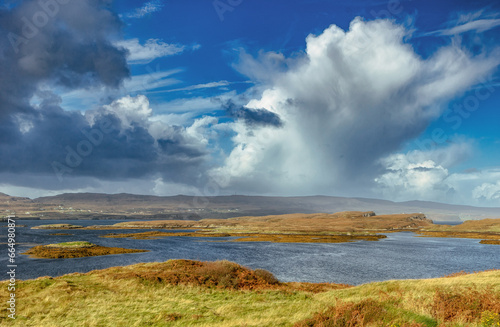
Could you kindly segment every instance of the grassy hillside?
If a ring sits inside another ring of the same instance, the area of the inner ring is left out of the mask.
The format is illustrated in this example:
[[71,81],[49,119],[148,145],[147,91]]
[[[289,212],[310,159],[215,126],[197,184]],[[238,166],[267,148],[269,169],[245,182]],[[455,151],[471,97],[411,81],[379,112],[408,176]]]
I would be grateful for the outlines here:
[[200,228],[215,228],[219,231],[230,230],[267,232],[265,231],[296,232],[347,232],[370,231],[382,231],[402,229],[417,229],[432,226],[432,221],[428,219],[422,214],[408,214],[376,215],[372,212],[348,211],[350,212],[340,212],[332,214],[323,213],[307,214],[289,214],[281,215],[241,217],[226,219],[205,219],[198,221],[144,221],[126,222],[115,224],[114,226],[125,228],[191,228],[195,227]]
[[241,216],[252,216],[273,215],[297,213],[333,212],[359,210],[364,211],[373,210],[379,213],[390,214],[405,212],[424,212],[435,221],[458,221],[466,219],[500,218],[500,208],[484,208],[428,202],[415,201],[398,203],[385,200],[323,196],[283,197],[243,196],[222,196],[210,197],[174,196],[163,197],[142,195],[124,194],[108,194],[74,193],[34,199],[16,197],[0,194],[0,217],[15,213],[17,217],[29,218],[54,219],[187,219],[197,220],[204,218],[227,218]]
[[462,232],[493,232],[500,233],[500,219],[484,219],[480,220],[470,220],[466,221],[459,225],[433,225],[426,229],[430,231],[439,231]]
[[[355,287],[331,284],[280,283],[270,273],[260,270],[253,271],[227,261],[206,263],[184,260],[172,260],[164,263],[150,263],[105,269],[84,274],[71,274],[56,278],[43,277],[18,283],[17,296],[18,318],[14,321],[7,321],[7,312],[4,305],[0,315],[0,325],[4,326],[128,326],[329,326],[498,326],[500,306],[500,270],[437,279],[393,281],[367,284]],[[3,304],[7,299],[6,282],[0,282],[0,300]]]
[[387,236],[375,234],[379,232],[389,232],[401,230],[411,230],[415,231],[432,225],[432,221],[428,219],[422,214],[405,214],[383,215],[378,216],[373,212],[356,212],[341,212],[333,214],[320,213],[312,214],[296,214],[253,217],[242,217],[227,219],[205,219],[198,221],[170,221],[166,220],[156,221],[135,221],[118,223],[112,226],[90,226],[89,229],[96,228],[105,229],[136,228],[164,228],[168,229],[181,228],[199,228],[203,231],[177,233],[165,232],[115,233],[105,235],[102,237],[119,238],[128,237],[142,239],[175,236],[204,237],[239,237],[231,241],[279,242],[286,243],[294,242],[305,243],[333,243],[350,242],[361,240],[376,241]]
[[482,239],[481,244],[500,244],[500,219],[484,219],[482,220],[474,220],[466,221],[459,225],[449,226],[451,225],[431,225],[417,232],[423,236],[432,237],[441,237],[464,238]]

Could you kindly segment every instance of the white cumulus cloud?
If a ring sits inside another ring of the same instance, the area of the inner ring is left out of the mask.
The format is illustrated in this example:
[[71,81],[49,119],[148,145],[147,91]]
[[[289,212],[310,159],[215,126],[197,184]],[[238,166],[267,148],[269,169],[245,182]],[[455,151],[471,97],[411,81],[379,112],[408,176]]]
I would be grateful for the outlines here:
[[[256,59],[243,52],[238,69],[267,85],[260,98],[249,101],[246,108],[264,109],[280,117],[283,126],[249,126],[241,119],[231,125],[236,134],[232,140],[235,146],[222,167],[212,170],[212,177],[220,179],[223,186],[249,192],[289,194],[318,194],[369,195],[375,179],[384,172],[379,160],[398,151],[404,143],[418,136],[442,111],[445,103],[475,84],[477,80],[497,68],[500,58],[492,55],[473,56],[456,43],[441,48],[426,59],[421,58],[406,40],[410,33],[403,27],[387,20],[364,21],[357,17],[346,32],[334,24],[319,35],[309,35],[306,40],[307,46],[305,53],[292,59],[276,53],[260,53]],[[409,163],[414,177],[408,176],[408,182],[415,184],[417,179],[428,180],[442,180],[447,174],[446,168],[432,160],[423,160]]]
[[386,198],[403,201],[416,199],[437,201],[452,202],[463,200],[459,198],[463,193],[457,194],[457,188],[461,187],[460,183],[453,183],[454,174],[450,173],[449,169],[459,163],[469,158],[473,155],[473,146],[471,142],[465,141],[459,141],[448,146],[428,151],[413,150],[405,154],[400,153],[390,155],[380,160],[386,171],[379,176],[375,178],[376,185],[374,189],[375,193],[381,193]]
[[494,184],[495,183],[484,183],[479,186],[475,187],[473,191],[473,196],[475,199],[486,200],[496,200],[498,204],[499,202],[500,204],[500,181],[499,181]]

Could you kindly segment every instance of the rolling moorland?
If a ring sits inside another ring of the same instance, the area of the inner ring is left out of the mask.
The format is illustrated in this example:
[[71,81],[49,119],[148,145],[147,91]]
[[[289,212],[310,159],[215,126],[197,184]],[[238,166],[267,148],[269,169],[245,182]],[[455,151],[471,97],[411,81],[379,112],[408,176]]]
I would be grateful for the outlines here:
[[[401,327],[438,326],[497,326],[500,322],[500,270],[470,274],[462,273],[436,279],[391,281],[371,283],[353,287],[335,284],[281,283],[269,272],[262,270],[252,270],[227,261],[203,262],[184,260],[171,260],[163,263],[149,263],[71,274],[55,278],[47,277],[18,282],[16,295],[20,300],[17,305],[17,318],[8,322],[8,326],[66,326],[124,326],[292,326],[296,327],[315,326],[397,326]],[[6,281],[0,283],[0,302],[7,303]],[[4,305],[0,310],[0,325],[6,324],[7,311]]]
[[[282,283],[270,273],[261,269],[251,270],[229,261],[205,262],[186,260],[170,260],[166,262],[146,263],[81,273],[75,273],[55,278],[47,277],[17,282],[16,296],[24,301],[17,302],[17,319],[7,321],[7,307],[1,307],[0,325],[7,323],[13,326],[269,326],[394,326],[403,327],[436,326],[500,326],[500,270],[472,273],[461,272],[435,279],[386,281],[353,286],[327,283]],[[307,242],[350,242],[360,240],[377,241],[384,233],[407,231],[419,233],[421,237],[462,237],[475,238],[495,244],[500,240],[500,219],[485,219],[466,222],[460,225],[436,225],[422,213],[378,215],[371,211],[349,211],[331,214],[323,213],[310,213],[235,217],[227,219],[188,219],[144,220],[148,215],[141,216],[141,220],[123,222],[111,225],[98,225],[85,227],[69,224],[42,225],[33,228],[69,231],[77,229],[96,229],[111,230],[102,237],[153,238],[174,236],[205,237],[237,236],[232,241]],[[69,242],[31,248],[26,254],[51,258],[71,258],[84,256],[114,254],[96,244],[76,242],[68,235]],[[0,301],[7,302],[7,281],[0,282]],[[120,233],[121,229],[165,229],[165,231],[144,231]],[[170,229],[195,229],[191,232],[171,233]],[[113,249],[122,253],[126,253],[127,249]]]
[[[378,215],[374,212],[347,211],[330,214],[321,213],[311,214],[288,214],[282,215],[238,217],[225,219],[132,221],[118,223],[111,225],[96,225],[84,227],[71,224],[53,224],[36,226],[32,229],[68,230],[83,229],[118,230],[123,229],[156,229],[156,231],[131,233],[110,233],[101,237],[117,238],[152,239],[162,237],[180,236],[193,237],[238,237],[230,241],[258,241],[281,242],[322,243],[337,243],[361,240],[375,241],[386,236],[380,234],[401,231],[412,231],[423,237],[448,237],[480,239],[483,244],[500,244],[500,219],[487,219],[467,221],[459,225],[437,225],[423,214],[404,214]],[[196,229],[192,232],[178,232],[158,231],[158,229]]]
[[5,194],[0,194],[0,217],[16,213],[17,218],[40,219],[184,219],[198,220],[205,218],[226,218],[244,216],[256,216],[322,212],[329,213],[344,211],[368,211],[372,210],[380,214],[394,214],[416,212],[422,212],[434,221],[459,221],[471,219],[500,218],[500,208],[485,208],[417,201],[403,202],[393,202],[384,200],[325,196],[288,197],[239,196],[241,195],[208,197],[176,196],[165,197],[125,194],[72,193],[34,199],[10,196]]

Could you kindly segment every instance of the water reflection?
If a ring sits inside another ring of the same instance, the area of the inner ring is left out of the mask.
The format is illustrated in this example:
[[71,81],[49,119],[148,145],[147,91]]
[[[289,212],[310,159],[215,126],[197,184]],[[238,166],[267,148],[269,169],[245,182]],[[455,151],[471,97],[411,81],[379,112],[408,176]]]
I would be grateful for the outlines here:
[[[393,233],[387,234],[388,238],[375,242],[362,241],[353,243],[331,244],[299,244],[247,242],[213,242],[214,238],[170,237],[154,240],[113,239],[97,237],[115,231],[103,230],[73,230],[65,231],[43,230],[33,230],[29,227],[43,224],[58,223],[62,221],[18,221],[29,226],[17,229],[17,244],[17,253],[22,252],[32,246],[36,245],[78,240],[92,242],[100,245],[151,250],[151,252],[70,259],[32,259],[22,255],[17,255],[18,279],[29,279],[47,275],[56,276],[73,272],[82,272],[114,266],[173,259],[217,260],[226,259],[249,267],[266,269],[272,272],[282,281],[329,282],[356,284],[393,279],[423,278],[438,277],[462,270],[475,271],[500,268],[499,246],[478,244],[479,240],[466,239],[424,238],[409,232]],[[81,221],[66,221],[64,222],[79,225],[113,224],[123,220],[103,221]],[[0,262],[4,268],[7,264],[7,247],[2,243]],[[6,229],[2,228],[1,243],[6,242]],[[48,235],[60,232],[75,234],[70,236]],[[117,232],[138,232],[143,230],[121,230]]]

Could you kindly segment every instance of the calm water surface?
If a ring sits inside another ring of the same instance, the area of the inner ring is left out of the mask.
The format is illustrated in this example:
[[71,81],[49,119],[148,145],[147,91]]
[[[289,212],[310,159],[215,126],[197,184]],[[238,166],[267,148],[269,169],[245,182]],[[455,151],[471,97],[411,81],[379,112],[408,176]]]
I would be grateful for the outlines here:
[[[18,255],[16,259],[18,279],[29,279],[41,276],[57,276],[74,272],[87,272],[91,270],[143,262],[164,261],[171,259],[217,260],[226,259],[253,268],[261,268],[271,271],[282,281],[329,282],[356,284],[394,279],[426,278],[437,277],[463,270],[468,271],[477,271],[489,269],[500,269],[500,246],[479,244],[479,240],[469,239],[434,238],[415,237],[414,233],[409,232],[391,233],[387,234],[388,238],[375,242],[364,241],[351,243],[331,244],[268,243],[254,242],[214,242],[214,238],[170,237],[154,240],[110,239],[97,237],[115,231],[81,230],[33,230],[29,227],[62,221],[43,221],[17,221],[18,224],[26,224],[28,227],[18,228],[16,232],[17,250]],[[100,245],[151,250],[151,252],[68,259],[32,259],[20,253],[33,246],[74,240],[94,242]],[[113,224],[123,220],[89,221],[64,221],[64,222],[81,225]],[[7,246],[2,244],[0,248],[0,265],[6,269],[7,261]],[[6,242],[7,228],[0,228],[0,243]],[[49,234],[59,232],[72,233],[72,236],[54,236]],[[116,232],[140,232],[141,230],[120,230]]]

